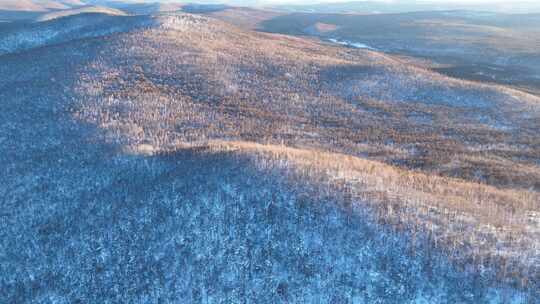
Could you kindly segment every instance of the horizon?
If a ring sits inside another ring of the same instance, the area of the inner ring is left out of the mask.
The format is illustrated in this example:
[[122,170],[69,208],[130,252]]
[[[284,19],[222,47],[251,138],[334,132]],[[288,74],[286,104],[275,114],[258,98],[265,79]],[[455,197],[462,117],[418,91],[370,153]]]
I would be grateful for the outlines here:
[[371,5],[381,5],[387,8],[392,5],[401,6],[411,6],[411,11],[440,10],[451,10],[454,6],[458,6],[454,9],[465,9],[486,11],[516,13],[536,13],[540,12],[540,3],[536,1],[530,0],[506,1],[508,0],[407,0],[318,0],[314,1],[306,0],[192,0],[185,1],[179,0],[125,0],[125,2],[164,3],[221,4],[235,6],[258,7],[295,7],[299,6],[314,7],[321,6],[360,5],[363,3]]
[[[537,4],[537,1],[529,0],[512,1],[504,0],[318,0],[314,1],[308,0],[214,0],[196,0],[192,1],[172,0],[131,0],[131,2],[157,2],[180,3],[221,3],[225,4],[232,3],[238,3],[245,2],[246,4],[253,3],[283,3],[307,5],[327,4],[348,3],[358,3],[369,2],[373,3],[376,2],[390,4],[419,4],[424,5],[435,4],[449,4],[456,3],[462,5],[477,5],[496,4],[498,5],[503,4],[507,5],[518,4]],[[129,0],[125,2],[130,2]]]

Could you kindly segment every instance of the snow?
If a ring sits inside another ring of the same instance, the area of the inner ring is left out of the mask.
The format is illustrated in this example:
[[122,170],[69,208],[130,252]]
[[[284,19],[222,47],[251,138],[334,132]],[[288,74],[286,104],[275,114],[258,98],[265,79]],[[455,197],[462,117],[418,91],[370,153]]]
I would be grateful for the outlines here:
[[[36,294],[48,295],[35,300],[74,302],[76,298],[95,303],[112,302],[116,299],[136,303],[156,303],[158,298],[173,299],[182,303],[201,302],[213,300],[217,303],[280,303],[461,303],[501,303],[502,295],[508,294],[513,303],[526,303],[527,298],[510,289],[491,289],[481,275],[460,272],[434,251],[428,255],[420,249],[411,255],[407,236],[394,233],[378,224],[360,207],[351,213],[340,210],[339,205],[329,197],[318,196],[308,185],[292,184],[284,178],[283,172],[261,171],[252,166],[252,160],[231,158],[226,155],[200,156],[179,153],[173,157],[148,156],[140,157],[119,156],[82,167],[76,162],[59,164],[53,174],[60,178],[45,181],[44,193],[32,193],[32,204],[20,204],[8,221],[0,222],[1,231],[10,231],[2,240],[17,245],[1,247],[6,254],[2,264],[7,271],[1,276],[23,288],[36,288]],[[30,247],[39,254],[47,253],[47,259],[21,252]],[[52,280],[63,283],[55,287],[46,282],[49,272],[57,274]],[[76,199],[87,192],[101,194],[82,201]],[[14,291],[6,289],[6,300],[14,300],[17,295]]]
[[[88,140],[83,126],[73,124],[64,116],[40,115],[62,99],[65,93],[40,86],[27,90],[30,82],[18,82],[20,90],[9,84],[2,93],[10,103],[5,107],[0,137],[9,141],[0,147],[0,163],[4,168],[0,193],[5,207],[0,222],[0,295],[6,302],[61,303],[85,302],[92,303],[128,302],[133,303],[179,302],[270,303],[526,303],[528,298],[511,289],[495,288],[479,274],[462,272],[451,265],[445,256],[423,250],[409,252],[410,241],[406,234],[397,234],[378,224],[361,207],[351,213],[342,210],[334,199],[311,192],[310,185],[291,183],[285,178],[286,172],[259,169],[252,160],[229,154],[197,155],[179,152],[165,155],[155,153],[152,144],[138,145],[139,155],[115,155],[112,148]],[[411,99],[424,84],[422,78],[416,82],[391,82],[385,78],[372,78],[363,83],[369,94],[383,94],[368,84],[379,81],[396,92],[417,84],[402,100]],[[189,19],[163,18],[163,26],[182,29],[193,24]],[[36,83],[44,82],[52,74],[32,72]],[[29,164],[26,159],[41,157],[45,153],[53,157]],[[39,119],[14,119],[26,115]],[[37,64],[37,68],[49,71],[49,67]],[[433,94],[441,92],[435,87]]]
[[445,12],[442,12],[442,15],[455,17],[474,18],[488,18],[495,17],[499,14],[495,13],[482,11],[449,11]]
[[208,23],[208,19],[204,17],[196,15],[186,14],[164,14],[156,17],[156,22],[159,27],[163,29],[170,29],[182,31],[190,30],[195,27],[199,27],[204,25],[204,24]]
[[46,29],[41,31],[21,31],[4,37],[0,41],[0,54],[4,52],[11,52],[23,48],[30,48],[44,44],[58,36],[60,32],[50,29]]
[[330,38],[329,41],[334,43],[338,44],[355,48],[363,49],[376,50],[376,49],[366,44],[358,42],[353,42],[344,40],[340,40],[332,38]]
[[94,16],[76,15],[23,26],[4,33],[0,35],[0,54],[10,53],[68,41],[76,39],[95,37],[121,32],[125,32],[134,29],[149,26],[151,23],[147,17],[126,17],[102,15]]

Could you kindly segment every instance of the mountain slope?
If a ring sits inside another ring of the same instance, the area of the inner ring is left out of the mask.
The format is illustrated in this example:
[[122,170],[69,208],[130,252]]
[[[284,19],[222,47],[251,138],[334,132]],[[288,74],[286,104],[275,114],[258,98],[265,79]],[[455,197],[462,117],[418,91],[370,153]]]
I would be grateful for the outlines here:
[[[301,39],[242,31],[227,24],[191,16],[193,21],[177,20],[171,17],[158,17],[155,22],[164,34],[157,29],[119,36],[107,42],[102,51],[106,53],[93,68],[85,72],[86,86],[101,93],[92,101],[88,101],[89,111],[102,113],[91,113],[98,124],[101,115],[108,115],[125,102],[138,109],[138,113],[156,112],[155,131],[170,138],[156,139],[154,132],[148,139],[142,134],[135,142],[149,141],[159,147],[179,141],[210,138],[232,138],[322,148],[380,160],[404,167],[508,187],[535,188],[539,177],[537,139],[539,102],[537,97],[503,87],[485,85],[453,79],[419,68],[411,67],[392,57],[373,52],[335,47]],[[155,95],[168,100],[185,100],[187,115],[176,109],[164,114],[144,99]],[[93,78],[112,71],[119,76],[109,79]],[[131,119],[120,116],[115,124],[132,123]],[[144,95],[133,89],[133,83],[144,88]],[[162,49],[167,49],[167,56],[161,56]],[[231,120],[239,123],[231,126]]]
[[38,23],[23,24],[3,29],[0,29],[0,55],[64,42],[83,38],[100,36],[129,30],[134,28],[147,26],[149,21],[146,17],[126,16],[116,18],[109,14],[97,13],[93,16],[87,16],[83,14],[77,14],[63,18],[58,19],[54,16],[62,15],[64,13],[55,13],[50,15],[46,14],[44,18],[48,20]]
[[[538,237],[537,159],[538,98],[503,87],[459,81],[422,69],[409,67],[394,58],[371,51],[342,48],[303,39],[245,31],[216,20],[185,14],[141,16],[120,32],[108,32],[110,22],[95,22],[100,15],[83,15],[96,35],[81,37],[61,34],[57,39],[0,55],[0,148],[2,215],[0,234],[0,295],[9,301],[149,302],[153,301],[296,302],[382,301],[387,303],[504,302],[525,303],[537,300],[538,257],[534,250]],[[494,187],[475,183],[479,172],[468,172],[471,162]],[[70,17],[37,24],[63,24]],[[127,17],[106,16],[126,25]],[[410,165],[425,173],[407,171]],[[460,235],[474,236],[466,243]],[[379,162],[399,165],[400,169]]]

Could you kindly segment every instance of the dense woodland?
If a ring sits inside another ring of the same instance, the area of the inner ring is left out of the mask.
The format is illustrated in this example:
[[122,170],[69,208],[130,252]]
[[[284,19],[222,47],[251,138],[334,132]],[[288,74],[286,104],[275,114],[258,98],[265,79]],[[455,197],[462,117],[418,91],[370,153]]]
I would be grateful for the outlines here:
[[[536,303],[539,295],[540,189],[540,97],[505,87],[454,79],[404,63],[395,57],[374,51],[346,48],[308,39],[248,31],[214,19],[186,14],[110,18],[126,27],[106,32],[92,14],[47,21],[45,32],[62,28],[54,39],[33,39],[44,35],[39,25],[23,29],[33,34],[0,33],[0,85],[0,177],[0,299],[18,303],[127,302],[216,302],[427,303]],[[84,37],[73,39],[78,18],[89,18]]]

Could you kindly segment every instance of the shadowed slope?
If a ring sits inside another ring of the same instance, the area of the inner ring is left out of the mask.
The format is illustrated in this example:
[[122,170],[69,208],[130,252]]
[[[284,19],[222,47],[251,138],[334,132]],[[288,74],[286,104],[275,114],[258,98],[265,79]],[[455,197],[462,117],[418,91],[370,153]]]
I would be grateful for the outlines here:
[[283,13],[271,10],[257,9],[246,7],[226,7],[221,10],[204,12],[199,12],[199,14],[203,14],[226,22],[240,27],[244,29],[256,29],[261,30],[263,29],[262,24],[266,21],[277,17],[283,15]]
[[[82,169],[69,160],[74,154],[65,154],[59,159],[63,164],[48,174],[59,177],[55,181],[42,183],[46,188],[31,203],[14,205],[3,215],[2,230],[2,280],[0,294],[10,302],[26,301],[153,302],[198,302],[211,300],[223,302],[255,301],[259,303],[286,301],[333,303],[337,301],[383,301],[387,303],[401,303],[425,300],[431,303],[444,303],[449,300],[464,303],[475,303],[492,299],[515,299],[520,304],[528,296],[506,287],[494,286],[489,276],[459,271],[436,252],[412,251],[406,236],[392,233],[373,223],[362,208],[351,214],[340,210],[334,201],[298,184],[287,184],[280,173],[255,170],[249,160],[226,154],[205,155],[200,153],[179,152],[165,156],[143,157],[116,156],[96,159]],[[18,235],[16,246],[6,246]]]
[[116,16],[98,13],[84,13],[35,23],[18,25],[4,28],[0,28],[0,55],[7,54],[74,40],[91,37],[97,37],[114,33],[126,31],[141,27],[148,26],[151,20],[147,17],[131,16]]

